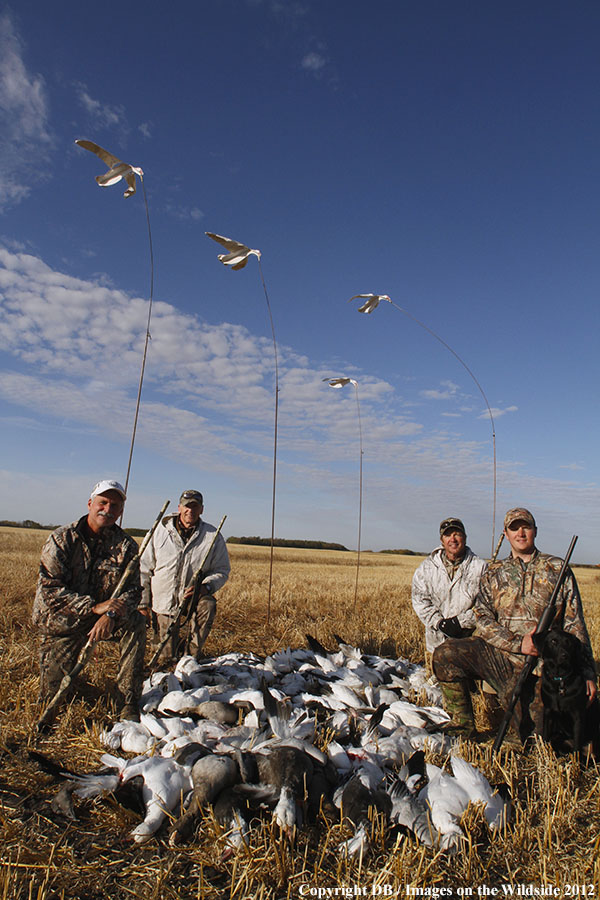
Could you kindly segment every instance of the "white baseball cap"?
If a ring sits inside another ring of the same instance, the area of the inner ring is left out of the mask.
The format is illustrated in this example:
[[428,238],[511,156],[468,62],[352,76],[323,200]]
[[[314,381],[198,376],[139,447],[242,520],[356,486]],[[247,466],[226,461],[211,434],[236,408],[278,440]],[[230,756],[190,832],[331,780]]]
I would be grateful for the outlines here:
[[92,499],[98,495],[103,494],[111,490],[117,491],[121,496],[124,502],[126,499],[126,493],[124,488],[119,482],[112,480],[102,480],[95,485],[91,492],[90,499]]

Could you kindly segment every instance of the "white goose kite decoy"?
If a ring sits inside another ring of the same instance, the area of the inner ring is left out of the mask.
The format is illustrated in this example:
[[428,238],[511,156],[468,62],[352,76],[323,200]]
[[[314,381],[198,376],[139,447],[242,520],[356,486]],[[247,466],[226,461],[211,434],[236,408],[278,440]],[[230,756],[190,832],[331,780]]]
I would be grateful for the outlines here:
[[213,233],[205,232],[206,235],[216,242],[222,245],[228,252],[227,254],[219,254],[218,258],[224,265],[229,266],[234,270],[239,270],[246,266],[250,255],[254,255],[260,259],[261,253],[258,249],[251,249],[245,245],[232,239]]
[[102,175],[96,176],[96,181],[100,187],[106,187],[118,182],[121,178],[127,183],[128,187],[123,196],[127,198],[135,194],[136,190],[135,174],[137,174],[142,180],[143,176],[143,170],[139,167],[135,167],[123,162],[118,158],[92,141],[77,139],[75,143],[85,149],[97,155],[108,167],[108,171]]

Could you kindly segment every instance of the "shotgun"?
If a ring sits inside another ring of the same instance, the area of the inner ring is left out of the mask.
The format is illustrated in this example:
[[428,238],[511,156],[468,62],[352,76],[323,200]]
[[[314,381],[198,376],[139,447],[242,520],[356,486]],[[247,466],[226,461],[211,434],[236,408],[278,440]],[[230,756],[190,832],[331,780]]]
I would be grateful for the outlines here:
[[204,567],[213,549],[227,516],[223,515],[218,527],[213,534],[209,545],[203,555],[198,569],[195,571],[188,587],[193,585],[194,591],[191,597],[183,597],[175,615],[166,632],[164,637],[158,646],[149,663],[150,671],[154,667],[162,651],[168,642],[172,635],[178,628],[181,622],[185,622],[192,614],[198,602],[199,596],[199,592],[202,581]]
[[[493,752],[497,752],[501,746],[513,716],[515,708],[525,683],[535,667],[539,659],[537,655],[530,654],[526,658],[525,663],[516,682],[503,720],[498,731],[493,747]],[[538,635],[543,634],[549,629],[555,614],[555,605],[559,593],[566,576],[570,559],[579,536],[573,536],[560,570],[551,597],[540,618],[533,634]]]
[[[54,711],[66,695],[73,680],[82,670],[88,662],[96,645],[96,641],[88,640],[80,652],[77,662],[71,671],[64,676],[57,692],[49,702],[37,724],[36,728],[39,733],[43,733],[47,731],[54,717]],[[167,500],[163,505],[152,527],[146,534],[137,553],[129,562],[112,594],[110,599],[118,597],[135,569],[139,565],[139,561],[171,501]]]
[[505,536],[503,531],[502,531],[490,561],[495,562],[503,542]]

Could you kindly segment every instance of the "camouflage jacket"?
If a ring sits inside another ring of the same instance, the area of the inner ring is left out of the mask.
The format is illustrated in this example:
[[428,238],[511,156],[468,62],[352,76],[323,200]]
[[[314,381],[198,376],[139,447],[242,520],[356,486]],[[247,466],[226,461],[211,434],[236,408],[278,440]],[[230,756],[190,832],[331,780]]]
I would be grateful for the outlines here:
[[[44,633],[54,635],[66,635],[76,631],[89,630],[98,618],[91,610],[94,605],[110,598],[129,562],[139,551],[136,542],[117,525],[102,530],[100,534],[90,539],[85,526],[87,515],[78,521],[55,530],[47,540],[42,550],[37,588],[33,608],[33,622]],[[136,567],[120,596],[126,599],[129,614],[136,610],[141,598],[139,567]]]
[[[562,559],[535,551],[528,564],[511,555],[505,560],[491,563],[481,579],[480,590],[475,603],[476,635],[498,649],[508,653],[517,666],[523,665],[525,658],[520,651],[523,636],[533,630],[548,603],[562,565]],[[581,600],[576,580],[569,568],[556,602],[556,621],[564,615],[563,628],[574,634],[583,644],[583,666],[586,678],[595,679],[596,675],[593,654],[583,615]]]

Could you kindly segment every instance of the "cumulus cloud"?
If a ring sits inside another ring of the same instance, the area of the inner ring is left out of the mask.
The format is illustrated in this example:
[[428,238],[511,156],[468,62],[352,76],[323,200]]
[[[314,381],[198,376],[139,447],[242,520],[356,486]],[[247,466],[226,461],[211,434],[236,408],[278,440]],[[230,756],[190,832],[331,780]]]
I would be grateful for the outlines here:
[[[147,299],[132,296],[96,278],[79,279],[51,267],[37,256],[0,247],[0,346],[5,362],[0,378],[5,429],[31,427],[54,435],[66,429],[81,440],[127,447],[130,438],[148,310]],[[272,341],[231,322],[209,323],[156,298],[137,442],[158,457],[197,468],[232,486],[228,502],[242,504],[238,497],[262,487],[268,497],[272,467],[274,361]],[[404,522],[404,513],[417,505],[421,515],[439,521],[450,509],[472,514],[473,527],[489,528],[483,509],[491,506],[492,466],[488,427],[474,428],[476,439],[426,428],[390,383],[345,364],[342,370],[360,381],[365,483],[365,524],[370,514],[383,530],[389,521]],[[280,345],[279,464],[281,509],[294,507],[294,517],[316,496],[331,507],[331,534],[338,534],[340,510],[356,492],[358,441],[356,405],[352,392],[332,392],[322,379],[332,375],[331,364],[317,363],[289,346]],[[499,464],[499,483],[510,507],[516,498],[537,497],[542,490],[552,491],[558,499],[575,495],[558,480],[547,485],[531,477],[515,462]],[[418,536],[386,540],[385,534],[377,541],[384,546],[414,546]],[[458,399],[460,394],[454,382],[441,382],[438,390]],[[583,502],[589,507],[590,487]]]
[[[76,278],[52,268],[36,256],[0,249],[0,348],[13,359],[12,370],[0,375],[0,397],[17,408],[15,415],[39,414],[46,423],[54,419],[87,430],[100,420],[104,435],[126,443],[131,429],[147,315],[147,301],[95,280]],[[166,302],[155,299],[151,339],[137,441],[173,459],[202,459],[202,465],[219,472],[268,474],[272,451],[274,362],[272,342],[232,323],[208,324]],[[331,391],[321,380],[332,373],[329,366],[318,366],[288,346],[280,345],[280,464],[288,480],[319,479],[345,465],[351,473],[356,462],[357,430],[356,407],[353,396]],[[487,453],[487,444],[470,444],[453,436],[425,434],[424,427],[398,399],[390,383],[358,371],[361,387],[361,411],[366,459],[391,471],[409,471],[432,482],[462,459],[473,483],[477,482],[478,460]],[[481,464],[481,481],[488,479],[487,464]]]
[[[125,431],[130,425],[126,405],[134,402],[147,316],[147,301],[96,281],[80,279],[54,270],[36,256],[0,249],[0,348],[9,353],[24,371],[4,374],[0,394],[6,399],[16,398],[24,408],[48,411],[87,424],[91,395],[95,406],[106,396],[115,410],[120,402]],[[144,412],[141,427],[149,441],[151,432],[158,442],[171,440],[173,409],[192,417],[186,423],[201,445],[208,429],[214,449],[225,439],[231,458],[243,453],[262,454],[270,447],[272,423],[273,349],[271,341],[234,324],[209,325],[161,300],[154,300],[152,338],[146,371]],[[326,373],[313,373],[307,360],[288,347],[280,346],[282,419],[295,434],[301,427],[345,436],[344,405],[321,403],[319,379]],[[384,427],[400,436],[419,428],[407,418],[387,415],[372,423],[373,432]],[[363,399],[376,405],[391,391],[388,385],[374,378],[364,380]],[[156,404],[156,424],[152,427],[149,419],[150,401]],[[121,426],[113,422],[111,429],[121,435]],[[354,419],[354,410],[348,409],[348,416]]]
[[48,157],[52,144],[52,139],[49,127],[48,105],[44,80],[41,75],[29,73],[24,60],[24,48],[11,15],[7,11],[0,15],[0,212],[14,206],[28,196],[35,179],[40,179],[39,173]]

